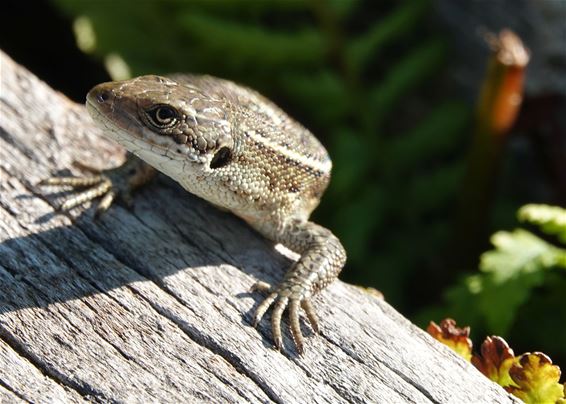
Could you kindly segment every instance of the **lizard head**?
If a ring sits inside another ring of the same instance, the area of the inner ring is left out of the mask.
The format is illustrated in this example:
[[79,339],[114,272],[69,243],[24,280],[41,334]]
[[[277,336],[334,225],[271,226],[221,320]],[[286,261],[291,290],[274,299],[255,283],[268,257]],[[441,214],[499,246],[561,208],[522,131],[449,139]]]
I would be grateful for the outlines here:
[[158,76],[143,76],[129,80],[103,83],[96,86],[87,94],[87,109],[96,123],[103,128],[105,135],[114,139],[131,152],[175,179],[180,181],[179,175],[188,168],[194,173],[199,172],[204,175],[229,164],[233,156],[234,143],[225,103],[206,94],[197,87],[179,83],[174,80]]

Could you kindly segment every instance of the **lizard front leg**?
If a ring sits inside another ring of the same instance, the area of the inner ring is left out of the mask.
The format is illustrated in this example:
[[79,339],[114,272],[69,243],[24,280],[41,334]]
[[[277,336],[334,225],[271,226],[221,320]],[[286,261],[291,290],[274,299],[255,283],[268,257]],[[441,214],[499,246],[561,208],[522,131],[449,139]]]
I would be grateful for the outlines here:
[[128,152],[126,160],[122,165],[111,169],[103,170],[97,170],[83,164],[77,164],[81,167],[96,173],[96,175],[80,177],[52,177],[41,181],[38,185],[64,186],[68,186],[75,190],[79,190],[85,188],[85,190],[72,194],[64,199],[60,207],[61,210],[68,210],[82,204],[98,198],[102,198],[96,210],[96,215],[99,215],[107,210],[111,205],[115,198],[120,198],[129,205],[131,202],[131,193],[136,189],[144,185],[154,178],[157,171],[152,167],[132,154]]
[[310,300],[312,296],[320,291],[336,279],[346,262],[346,253],[338,238],[327,229],[312,222],[305,222],[294,220],[286,226],[284,231],[277,236],[275,241],[280,243],[301,255],[300,259],[289,269],[281,283],[275,289],[263,282],[257,283],[253,288],[270,291],[268,297],[260,304],[255,313],[254,320],[254,326],[256,326],[270,306],[273,305],[272,321],[272,329],[275,346],[280,350],[282,345],[281,320],[283,311],[288,308],[291,333],[299,354],[303,352],[303,337],[300,329],[299,318],[299,307],[304,310],[314,331],[318,332],[318,320]]

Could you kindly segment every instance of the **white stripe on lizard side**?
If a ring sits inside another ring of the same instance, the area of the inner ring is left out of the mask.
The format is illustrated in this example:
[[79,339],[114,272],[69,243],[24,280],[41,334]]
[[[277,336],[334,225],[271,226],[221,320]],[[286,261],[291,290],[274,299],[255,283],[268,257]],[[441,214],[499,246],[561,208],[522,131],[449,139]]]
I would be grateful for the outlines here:
[[326,174],[330,173],[332,166],[332,161],[328,158],[324,161],[320,161],[303,155],[298,152],[288,149],[283,146],[271,141],[252,130],[249,130],[244,133],[256,142],[262,144],[268,148],[275,151],[278,154],[289,158],[303,165],[322,172]]

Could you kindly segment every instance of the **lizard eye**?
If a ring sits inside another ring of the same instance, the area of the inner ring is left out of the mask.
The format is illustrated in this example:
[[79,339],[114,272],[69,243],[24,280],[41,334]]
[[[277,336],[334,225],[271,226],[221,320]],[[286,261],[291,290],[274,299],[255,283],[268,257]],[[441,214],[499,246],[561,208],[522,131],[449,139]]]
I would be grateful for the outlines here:
[[210,163],[210,168],[214,169],[222,167],[227,165],[230,161],[232,157],[232,153],[229,147],[221,147],[216,153],[213,157]]
[[169,106],[165,105],[158,105],[150,109],[145,112],[148,119],[149,123],[155,127],[160,129],[169,128],[175,125],[178,120],[179,113],[173,108]]

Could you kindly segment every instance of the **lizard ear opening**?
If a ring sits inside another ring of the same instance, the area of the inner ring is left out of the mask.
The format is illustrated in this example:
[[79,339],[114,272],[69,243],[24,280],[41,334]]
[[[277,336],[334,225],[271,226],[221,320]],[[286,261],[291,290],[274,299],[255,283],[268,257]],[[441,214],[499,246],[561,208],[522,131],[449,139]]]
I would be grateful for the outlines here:
[[210,168],[214,169],[226,166],[231,160],[232,158],[232,154],[231,149],[225,146],[221,148],[220,148],[213,157],[210,163]]

